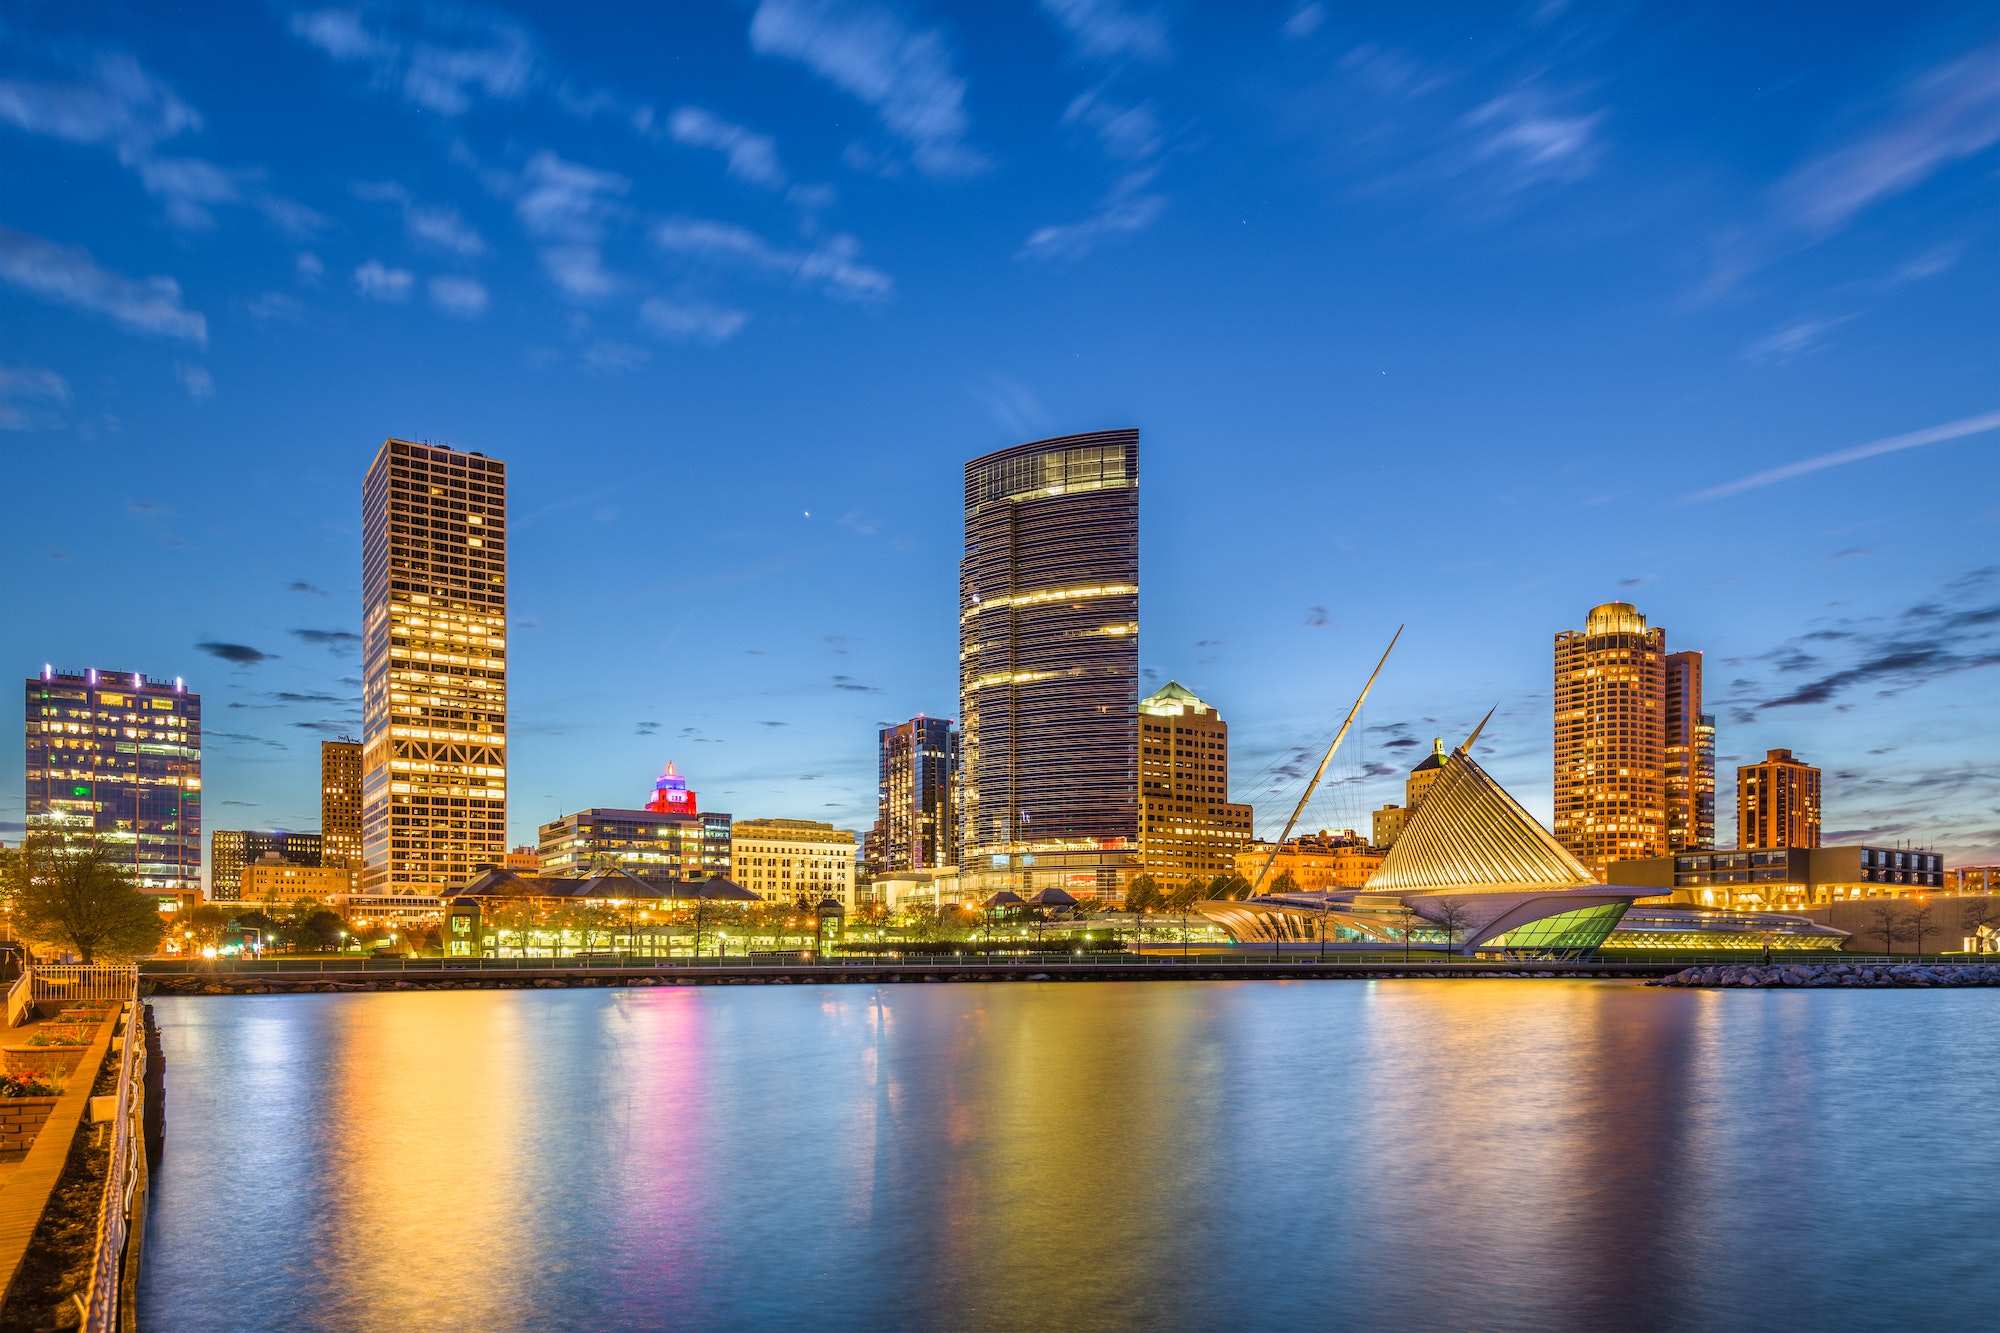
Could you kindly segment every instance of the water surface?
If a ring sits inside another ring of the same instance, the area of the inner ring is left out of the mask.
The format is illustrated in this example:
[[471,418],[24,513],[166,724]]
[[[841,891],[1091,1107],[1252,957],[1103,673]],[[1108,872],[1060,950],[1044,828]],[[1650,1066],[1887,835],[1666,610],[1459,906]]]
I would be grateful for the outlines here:
[[148,1225],[141,1303],[149,1328],[178,1330],[1063,1329],[1463,1329],[1990,1328],[2000,1250],[2000,991],[1664,991],[1605,981],[1393,981],[742,987],[161,998],[169,1136]]

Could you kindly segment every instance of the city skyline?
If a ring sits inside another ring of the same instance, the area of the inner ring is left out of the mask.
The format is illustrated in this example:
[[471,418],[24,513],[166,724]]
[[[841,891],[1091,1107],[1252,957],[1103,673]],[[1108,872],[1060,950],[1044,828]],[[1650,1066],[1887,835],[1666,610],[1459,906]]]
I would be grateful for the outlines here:
[[[1049,16],[892,11],[949,68],[959,130],[919,145],[814,60],[823,48],[774,3],[618,36],[533,7],[451,34],[416,10],[370,11],[348,45],[317,12],[270,11],[206,49],[145,14],[108,17],[98,34],[24,28],[0,68],[12,195],[0,218],[6,444],[38,459],[89,458],[95,478],[0,497],[13,582],[7,642],[24,678],[47,661],[183,677],[207,696],[204,775],[211,827],[313,826],[317,739],[358,732],[359,477],[385,435],[423,436],[509,460],[516,505],[512,617],[510,846],[559,814],[607,802],[677,760],[725,809],[871,823],[876,730],[918,711],[951,715],[958,470],[967,459],[1060,431],[1138,425],[1148,441],[1141,694],[1177,678],[1229,716],[1238,774],[1274,768],[1344,704],[1390,627],[1412,623],[1354,741],[1357,761],[1389,769],[1355,793],[1356,817],[1396,796],[1410,746],[1462,735],[1498,699],[1485,762],[1541,818],[1551,815],[1545,635],[1618,598],[1703,652],[1721,773],[1785,747],[1826,766],[1826,840],[1935,842],[1957,863],[1998,858],[1990,710],[1992,251],[1976,209],[1993,130],[1994,28],[1948,6],[1917,6],[1808,37],[1780,19],[1695,10],[1671,36],[1647,19],[1465,14],[1439,28],[1332,10],[1160,17],[1151,52],[1102,52]],[[451,48],[516,52],[518,82],[424,84],[410,53]],[[630,667],[578,690],[568,659],[582,642]],[[25,821],[19,771],[0,768],[0,839]],[[1910,144],[1906,175],[1868,175],[1871,145]],[[1665,114],[1694,95],[1724,108],[1713,125]],[[1787,541],[1744,562],[1752,536],[1781,521]],[[1232,792],[1270,818],[1270,792]]]

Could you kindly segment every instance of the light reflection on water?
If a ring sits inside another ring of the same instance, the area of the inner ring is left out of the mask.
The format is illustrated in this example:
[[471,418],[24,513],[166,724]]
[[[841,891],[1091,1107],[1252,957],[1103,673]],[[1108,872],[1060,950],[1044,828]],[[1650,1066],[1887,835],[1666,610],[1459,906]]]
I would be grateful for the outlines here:
[[156,1000],[167,1054],[168,1143],[149,1221],[141,1305],[150,1327],[172,1330],[1230,1328],[1520,1329],[1981,1326],[2000,1249],[2000,1141],[1990,1107],[2000,1052],[2000,992],[1682,992],[1580,980],[766,987],[180,998]]

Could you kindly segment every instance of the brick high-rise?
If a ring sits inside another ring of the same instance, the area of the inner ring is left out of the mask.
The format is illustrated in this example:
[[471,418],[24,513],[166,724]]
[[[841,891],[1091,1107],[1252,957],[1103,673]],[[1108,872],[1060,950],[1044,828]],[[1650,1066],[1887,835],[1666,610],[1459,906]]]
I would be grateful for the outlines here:
[[506,852],[506,468],[498,459],[392,438],[379,451],[364,482],[363,649],[363,891],[373,894],[435,893],[470,880],[479,864],[500,864]]

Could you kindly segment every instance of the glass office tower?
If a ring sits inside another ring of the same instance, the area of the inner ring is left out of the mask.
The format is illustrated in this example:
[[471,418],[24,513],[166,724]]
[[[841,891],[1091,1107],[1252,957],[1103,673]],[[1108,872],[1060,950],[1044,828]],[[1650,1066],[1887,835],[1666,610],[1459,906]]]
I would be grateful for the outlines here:
[[1138,838],[1138,431],[1129,429],[1053,438],[1010,448],[970,461],[965,473],[965,546],[960,579],[961,654],[960,863],[963,876],[980,889],[1008,888],[1024,894],[1055,887],[1079,895],[1119,896],[1136,859]]
[[25,682],[25,807],[30,832],[49,830],[96,838],[140,890],[164,896],[200,894],[202,862],[201,780],[201,699],[179,680],[160,681],[125,671],[60,672],[46,665],[40,675]]
[[363,548],[363,891],[372,894],[438,894],[469,881],[482,863],[501,864],[506,851],[505,468],[500,461],[440,446],[390,439],[380,449],[364,481]]

